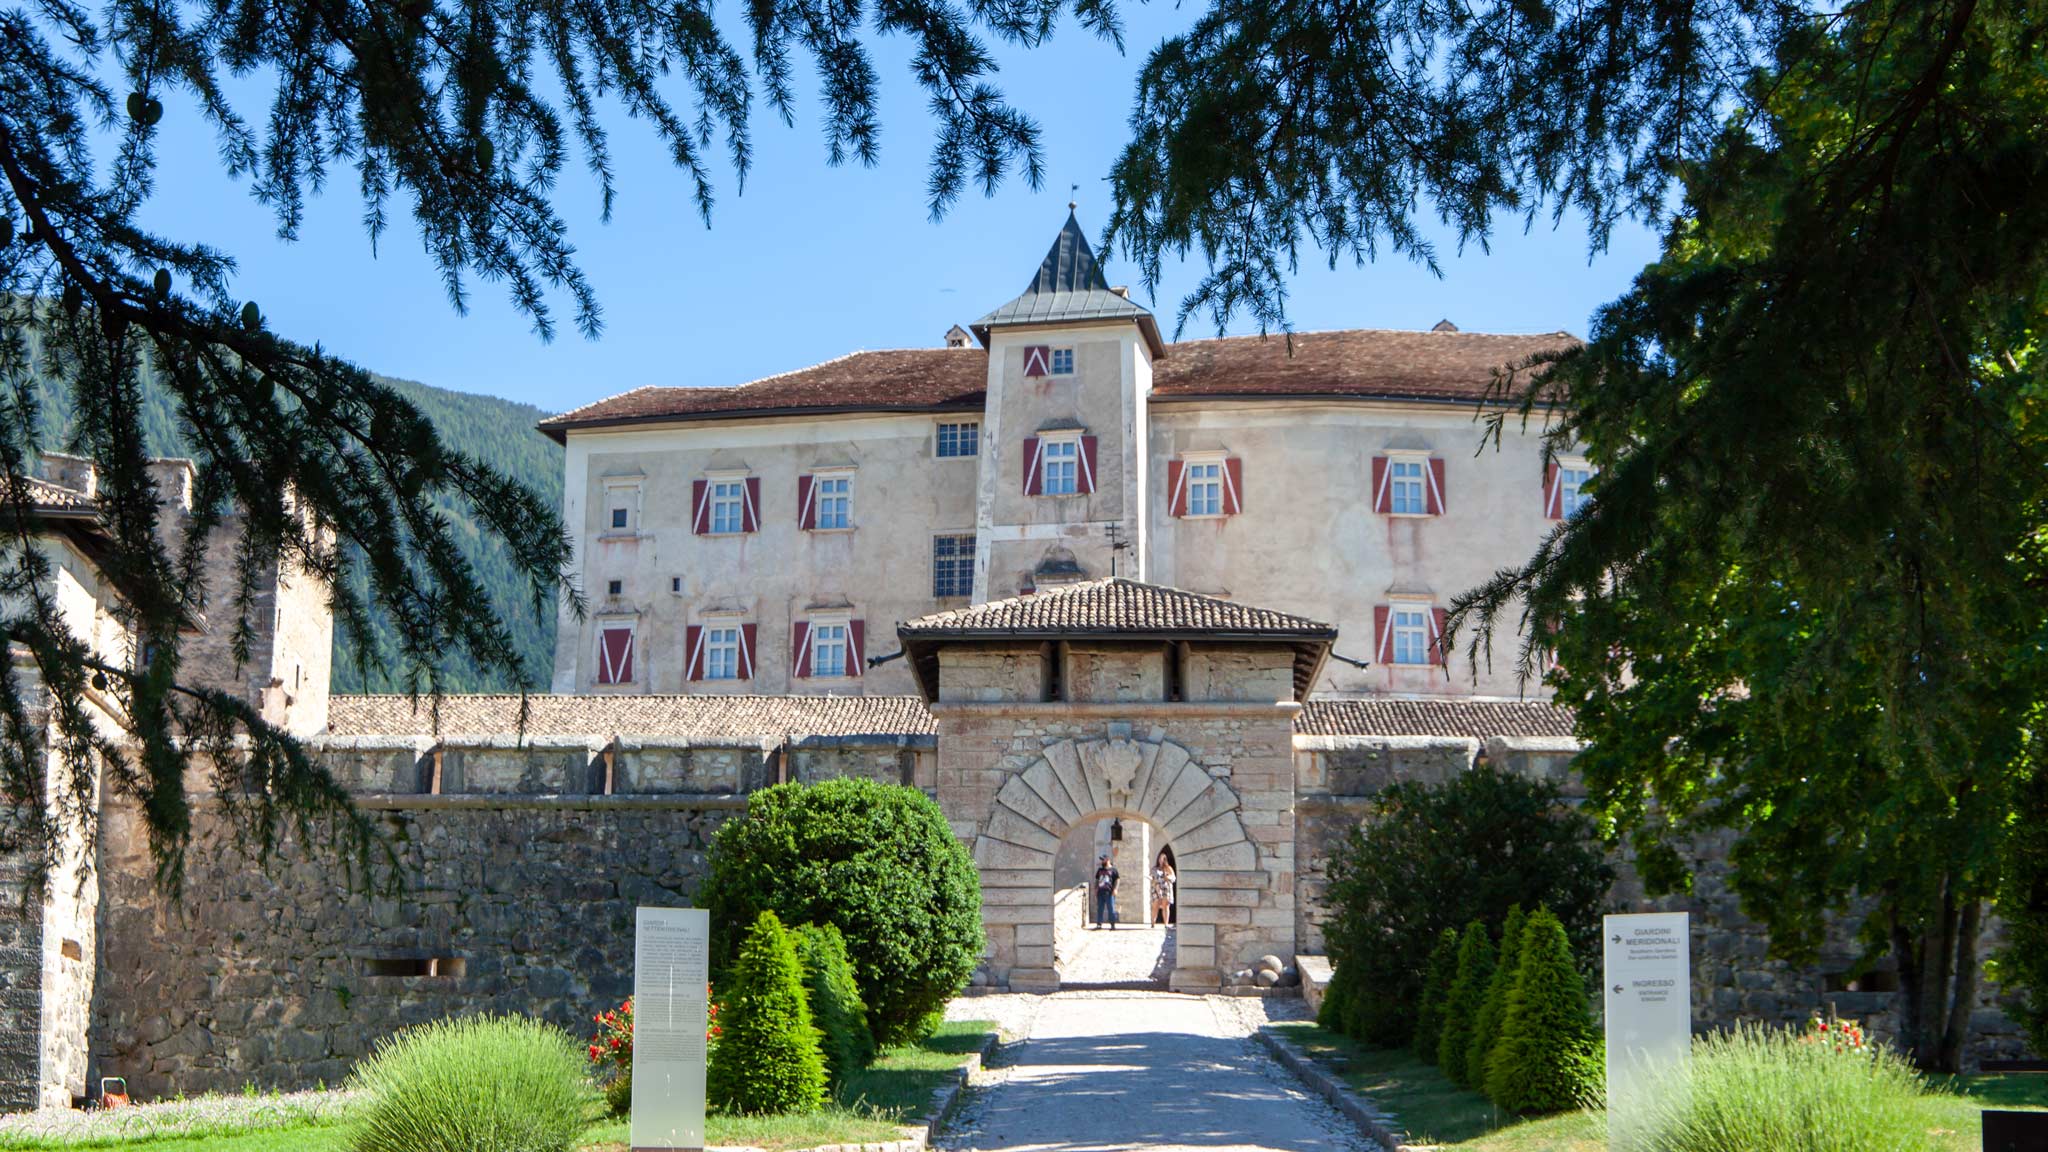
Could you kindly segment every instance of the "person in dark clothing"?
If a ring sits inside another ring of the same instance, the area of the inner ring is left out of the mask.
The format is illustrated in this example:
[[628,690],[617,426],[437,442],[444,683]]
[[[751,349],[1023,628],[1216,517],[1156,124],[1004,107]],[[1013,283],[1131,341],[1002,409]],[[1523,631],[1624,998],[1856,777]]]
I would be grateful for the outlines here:
[[1115,902],[1115,893],[1120,874],[1110,861],[1110,857],[1105,855],[1100,858],[1094,876],[1093,887],[1096,913],[1095,920],[1098,927],[1105,923],[1113,930],[1117,927],[1117,912]]

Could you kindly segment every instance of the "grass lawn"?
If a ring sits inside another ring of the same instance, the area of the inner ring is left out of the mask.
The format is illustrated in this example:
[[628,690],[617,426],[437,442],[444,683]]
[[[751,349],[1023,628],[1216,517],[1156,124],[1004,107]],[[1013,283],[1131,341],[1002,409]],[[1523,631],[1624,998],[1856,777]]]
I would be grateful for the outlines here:
[[[1503,1114],[1481,1095],[1458,1087],[1433,1066],[1422,1063],[1408,1051],[1371,1049],[1307,1023],[1286,1023],[1272,1026],[1300,1049],[1335,1070],[1357,1092],[1402,1120],[1414,1142],[1438,1145],[1461,1152],[1606,1152],[1605,1115],[1597,1112],[1575,1113],[1527,1120]],[[1981,1147],[1980,1111],[1985,1108],[2048,1109],[2048,1075],[1995,1075],[1951,1078],[1936,1084],[1937,1092],[1925,1102],[1927,1129],[1940,1135],[1950,1152],[1978,1152]]]
[[[873,1066],[853,1079],[835,1105],[811,1115],[780,1117],[708,1117],[706,1142],[715,1145],[749,1145],[775,1151],[827,1144],[889,1141],[898,1138],[899,1123],[921,1115],[935,1091],[995,1027],[984,1022],[953,1022],[923,1042],[884,1050]],[[296,1120],[287,1127],[192,1136],[129,1136],[83,1132],[48,1138],[0,1132],[0,1150],[135,1149],[150,1152],[347,1152],[347,1122],[329,1117],[314,1121]],[[584,1139],[586,1152],[622,1152],[630,1133],[626,1121],[595,1125]]]

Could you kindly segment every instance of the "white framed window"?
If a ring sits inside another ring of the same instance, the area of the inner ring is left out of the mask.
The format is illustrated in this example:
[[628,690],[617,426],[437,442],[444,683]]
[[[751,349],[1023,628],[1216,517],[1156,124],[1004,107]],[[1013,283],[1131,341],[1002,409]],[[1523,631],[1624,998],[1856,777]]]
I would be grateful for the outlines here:
[[1389,460],[1389,507],[1392,513],[1404,515],[1423,515],[1427,513],[1426,480],[1427,459],[1418,458],[1394,458]]
[[1558,479],[1559,489],[1559,506],[1563,517],[1568,518],[1577,513],[1591,498],[1583,489],[1593,476],[1593,470],[1584,462],[1574,464],[1568,463],[1560,466]]
[[1050,355],[1050,370],[1053,375],[1072,375],[1075,370],[1075,351],[1072,347],[1052,349]]
[[741,643],[741,629],[737,624],[707,626],[704,635],[704,678],[708,680],[732,680],[739,679]]
[[1392,637],[1392,662],[1399,665],[1424,665],[1432,663],[1429,649],[1430,617],[1431,607],[1427,605],[1397,604],[1390,611]]
[[844,621],[813,623],[810,630],[811,664],[814,676],[822,678],[844,676],[847,665],[848,627]]
[[936,455],[940,458],[962,458],[978,456],[980,426],[978,421],[940,423],[937,428]]
[[1224,507],[1223,466],[1222,461],[1191,461],[1186,465],[1187,515],[1191,517],[1222,516]]
[[815,528],[822,530],[846,529],[851,527],[851,495],[853,479],[850,475],[819,475],[814,482],[816,487],[813,497],[817,503]]
[[741,479],[713,481],[710,486],[710,531],[714,534],[735,534],[744,531],[745,481]]
[[636,483],[614,482],[606,483],[604,491],[605,511],[602,530],[608,534],[626,534],[636,530],[640,498],[640,486]]
[[976,539],[974,534],[952,534],[933,537],[932,565],[933,597],[938,598],[971,596],[972,592]]
[[1068,495],[1078,493],[1080,444],[1077,438],[1054,439],[1048,438],[1041,441],[1040,450],[1041,472],[1041,493],[1047,495]]

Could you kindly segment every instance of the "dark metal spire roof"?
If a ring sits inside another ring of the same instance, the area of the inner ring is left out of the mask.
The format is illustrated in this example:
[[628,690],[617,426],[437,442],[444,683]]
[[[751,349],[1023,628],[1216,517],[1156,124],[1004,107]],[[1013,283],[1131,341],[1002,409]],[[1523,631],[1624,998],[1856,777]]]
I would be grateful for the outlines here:
[[991,329],[1002,326],[1045,325],[1101,320],[1131,320],[1139,325],[1156,359],[1165,355],[1165,347],[1151,312],[1111,289],[1073,212],[1069,217],[1024,293],[974,323],[974,333],[986,346]]

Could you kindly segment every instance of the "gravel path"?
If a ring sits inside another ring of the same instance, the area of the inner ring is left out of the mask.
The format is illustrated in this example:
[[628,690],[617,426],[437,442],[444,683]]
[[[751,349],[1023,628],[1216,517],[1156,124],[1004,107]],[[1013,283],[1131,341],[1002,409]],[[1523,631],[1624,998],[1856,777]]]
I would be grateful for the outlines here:
[[1298,1014],[1298,1001],[1194,997],[1150,992],[1080,992],[1041,997],[999,996],[956,1001],[961,1018],[997,1019],[1000,1011],[1020,1025],[1027,1040],[1006,1047],[983,1075],[940,1147],[965,1152],[1091,1152],[1198,1149],[1214,1152],[1327,1152],[1376,1149],[1248,1038],[1268,1018]]

